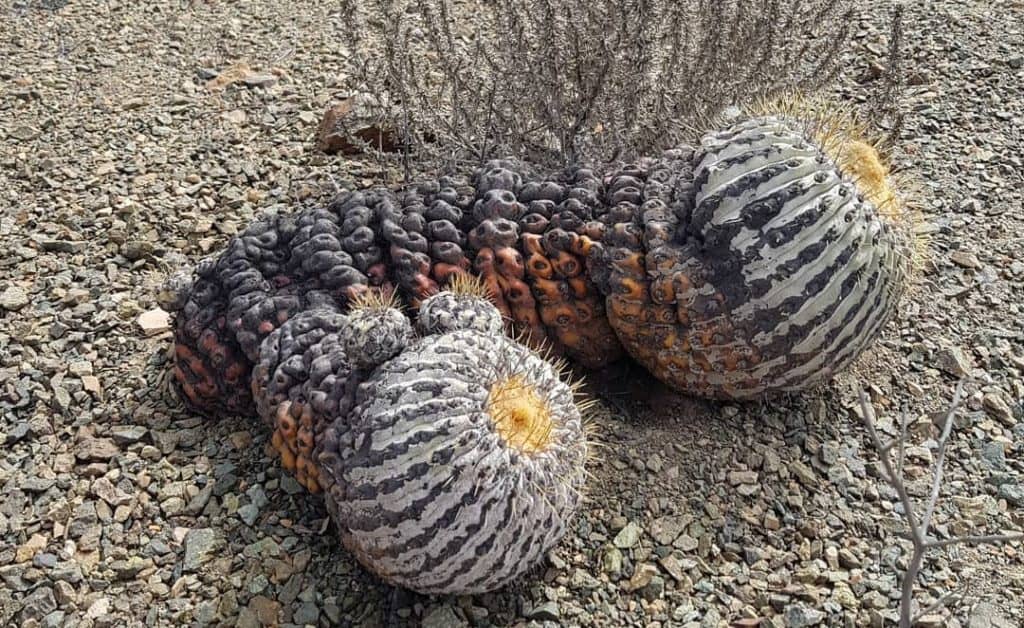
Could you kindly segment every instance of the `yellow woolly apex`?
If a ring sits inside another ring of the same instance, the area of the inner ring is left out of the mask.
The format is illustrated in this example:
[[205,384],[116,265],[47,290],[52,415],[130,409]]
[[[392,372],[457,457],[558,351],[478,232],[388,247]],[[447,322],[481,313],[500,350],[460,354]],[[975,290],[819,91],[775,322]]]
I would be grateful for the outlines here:
[[798,121],[805,127],[807,136],[832,160],[843,174],[851,179],[859,193],[877,209],[879,214],[895,228],[905,231],[913,240],[913,253],[910,262],[912,272],[920,268],[926,256],[927,240],[921,235],[914,232],[915,225],[919,223],[920,212],[912,200],[919,197],[919,187],[914,179],[906,174],[893,172],[891,168],[891,149],[888,138],[877,132],[851,107],[818,97],[788,96],[760,99],[745,109],[746,114],[756,117],[780,117]]

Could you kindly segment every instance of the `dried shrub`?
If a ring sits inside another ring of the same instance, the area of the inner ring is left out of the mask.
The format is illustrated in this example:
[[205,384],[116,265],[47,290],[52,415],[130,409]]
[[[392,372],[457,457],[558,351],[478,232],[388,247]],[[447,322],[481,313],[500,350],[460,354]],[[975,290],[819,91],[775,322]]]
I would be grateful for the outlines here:
[[855,18],[850,0],[591,0],[582,3],[566,0],[472,0],[458,3],[447,0],[342,0],[341,8],[350,26],[342,32],[350,51],[352,90],[370,92],[387,103],[382,122],[394,127],[419,162],[478,161],[497,155],[512,155],[548,165],[626,158],[670,145],[727,106],[791,90],[810,91],[829,83],[835,76]]

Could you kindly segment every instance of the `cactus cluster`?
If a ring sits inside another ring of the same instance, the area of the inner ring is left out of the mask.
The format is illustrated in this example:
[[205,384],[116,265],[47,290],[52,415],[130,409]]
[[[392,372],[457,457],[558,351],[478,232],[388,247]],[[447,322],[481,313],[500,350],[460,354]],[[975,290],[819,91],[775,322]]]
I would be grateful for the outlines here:
[[[176,313],[174,375],[186,401],[209,414],[256,412],[268,425],[283,464],[311,491],[324,491],[346,545],[382,578],[429,593],[493,589],[534,563],[559,535],[578,502],[586,447],[571,393],[551,366],[531,349],[541,345],[586,367],[599,367],[627,353],[672,387],[701,396],[741,399],[811,386],[852,363],[893,314],[910,273],[914,249],[908,213],[876,148],[841,118],[789,108],[742,119],[706,133],[697,145],[602,171],[578,167],[543,177],[521,161],[490,161],[469,177],[451,176],[421,185],[343,193],[325,208],[262,218],[238,235],[218,258],[201,262],[193,277],[173,277],[159,297]],[[416,313],[415,326],[397,306]]]
[[419,335],[394,303],[379,297],[359,297],[345,314],[324,305],[301,312],[265,337],[251,385],[258,413],[268,425],[283,466],[313,493],[323,492],[343,542],[366,567],[391,583],[428,593],[469,593],[493,590],[535,566],[559,540],[581,499],[587,444],[574,389],[562,381],[558,369],[540,355],[504,335],[500,313],[471,281],[424,299],[419,309]]

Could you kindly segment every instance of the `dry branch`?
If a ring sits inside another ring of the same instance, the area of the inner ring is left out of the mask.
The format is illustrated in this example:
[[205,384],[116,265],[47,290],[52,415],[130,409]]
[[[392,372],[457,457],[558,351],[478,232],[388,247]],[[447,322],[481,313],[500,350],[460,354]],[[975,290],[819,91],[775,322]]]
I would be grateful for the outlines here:
[[422,161],[439,164],[511,155],[549,166],[630,158],[671,146],[727,107],[793,90],[810,91],[828,84],[840,69],[840,54],[849,44],[848,32],[855,22],[850,0],[597,0],[581,3],[568,0],[478,0],[469,2],[410,0],[340,0],[350,25],[342,34],[350,51],[353,91],[370,92],[386,103],[389,120]]
[[[862,417],[872,444],[879,456],[883,469],[883,478],[895,491],[901,503],[913,548],[907,567],[902,577],[899,617],[900,628],[910,628],[925,615],[944,606],[955,594],[948,593],[924,610],[914,614],[914,585],[917,580],[927,551],[955,545],[968,544],[991,544],[1015,541],[1024,539],[1024,532],[971,536],[960,536],[947,539],[935,539],[928,536],[932,519],[941,490],[946,449],[954,421],[954,417],[962,402],[964,381],[960,380],[957,386],[954,398],[945,415],[938,442],[930,490],[923,516],[919,518],[904,481],[903,465],[908,419],[906,409],[900,413],[900,436],[884,444],[877,431],[873,406],[864,390],[859,390],[859,400]],[[894,446],[898,446],[897,465],[893,464],[891,454]]]

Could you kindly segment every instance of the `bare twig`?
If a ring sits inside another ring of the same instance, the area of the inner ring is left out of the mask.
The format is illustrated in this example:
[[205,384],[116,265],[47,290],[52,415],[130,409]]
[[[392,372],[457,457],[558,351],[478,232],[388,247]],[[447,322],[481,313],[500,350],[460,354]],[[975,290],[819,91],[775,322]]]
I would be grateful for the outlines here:
[[[895,491],[901,503],[909,531],[909,536],[913,549],[902,578],[899,617],[900,628],[909,628],[923,616],[944,606],[954,597],[954,593],[948,593],[924,610],[915,615],[913,611],[914,601],[914,585],[918,578],[927,551],[962,544],[991,544],[1024,540],[1024,532],[973,536],[961,536],[939,540],[928,537],[931,523],[941,490],[946,448],[951,434],[956,412],[962,403],[964,383],[961,379],[957,386],[952,403],[945,415],[938,442],[931,485],[923,516],[919,519],[903,479],[903,463],[908,421],[906,409],[901,413],[899,438],[883,444],[876,428],[874,409],[864,389],[859,391],[859,402],[863,420],[872,444],[878,455],[883,468],[884,479]],[[898,444],[897,465],[892,462],[891,450]]]
[[871,99],[870,118],[875,124],[880,126],[884,118],[889,117],[891,125],[885,139],[886,144],[893,145],[898,139],[903,127],[904,113],[901,105],[905,87],[903,37],[903,23],[905,8],[903,2],[896,2],[892,8],[890,26],[889,43],[886,62],[887,66],[881,82]]
[[1018,533],[1010,533],[987,535],[963,536],[946,539],[932,540],[924,544],[924,549],[931,549],[947,547],[953,545],[971,545],[988,544],[1024,540],[1024,532]]
[[932,604],[915,615],[911,621],[911,625],[915,624],[927,615],[936,611],[946,606],[952,598],[962,599],[962,597],[958,591],[951,591],[944,594]]

